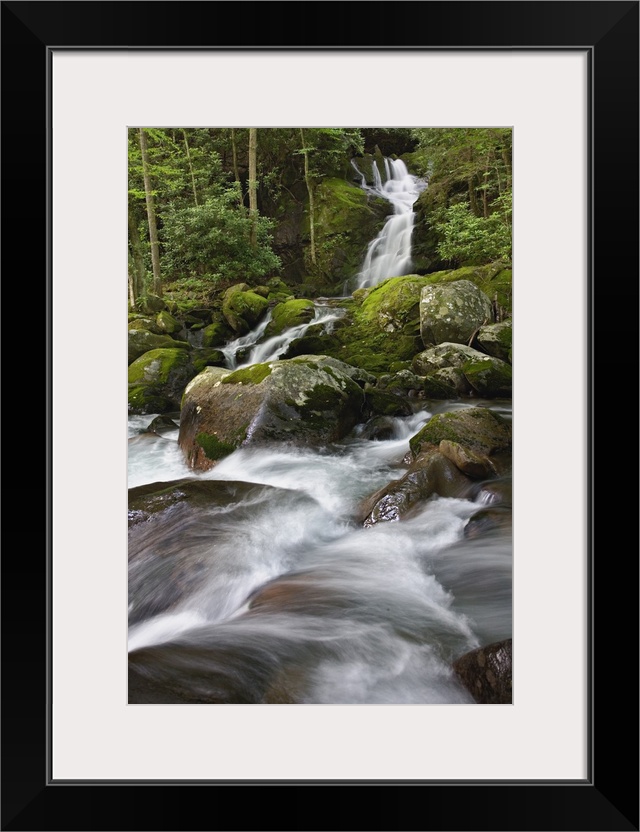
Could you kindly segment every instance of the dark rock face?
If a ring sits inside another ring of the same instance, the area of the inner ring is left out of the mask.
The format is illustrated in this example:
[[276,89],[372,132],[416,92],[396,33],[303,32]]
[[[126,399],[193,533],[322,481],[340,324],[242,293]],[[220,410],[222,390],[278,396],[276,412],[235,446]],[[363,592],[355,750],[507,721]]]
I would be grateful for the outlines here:
[[471,651],[458,658],[453,665],[454,671],[474,698],[480,704],[512,704],[512,639],[507,639]]
[[470,481],[455,465],[436,450],[431,450],[420,456],[412,464],[408,471],[401,479],[391,482],[367,499],[363,504],[361,511],[364,527],[369,528],[380,522],[396,521],[407,515],[416,505],[421,504],[435,494],[445,497],[460,497],[466,494],[470,486]]

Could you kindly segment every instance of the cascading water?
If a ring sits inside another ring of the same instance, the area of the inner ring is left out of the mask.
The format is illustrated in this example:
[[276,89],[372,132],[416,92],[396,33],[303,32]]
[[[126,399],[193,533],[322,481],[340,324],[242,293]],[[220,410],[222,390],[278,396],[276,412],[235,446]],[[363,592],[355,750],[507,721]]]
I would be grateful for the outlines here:
[[415,217],[413,207],[419,195],[426,186],[426,182],[409,173],[403,160],[385,158],[385,181],[383,181],[376,162],[373,163],[374,187],[367,186],[366,179],[358,169],[356,162],[352,161],[353,166],[362,178],[362,187],[389,201],[393,208],[393,214],[387,218],[383,227],[374,240],[370,243],[360,272],[345,285],[345,295],[356,289],[373,286],[390,277],[406,275],[411,269],[411,241]]
[[[480,499],[432,498],[409,518],[365,529],[353,520],[361,500],[403,473],[402,462],[412,437],[433,414],[419,409],[412,416],[392,418],[390,438],[375,441],[365,438],[360,426],[348,438],[328,448],[314,450],[283,447],[240,448],[207,472],[196,474],[188,468],[176,442],[177,431],[160,437],[138,432],[153,416],[130,417],[129,486],[183,479],[254,483],[252,493],[227,505],[203,506],[188,523],[175,514],[169,532],[159,532],[153,522],[141,524],[130,554],[130,702],[403,703],[473,703],[451,671],[451,658],[479,645],[511,637],[511,540],[507,534],[466,540],[463,531],[467,518],[484,506]],[[164,604],[164,612],[147,612]]]
[[[289,328],[282,333],[270,337],[263,341],[262,338],[271,319],[270,312],[252,331],[220,348],[225,357],[225,366],[232,370],[258,363],[263,363],[275,360],[285,353],[290,344],[295,340],[304,336],[311,327],[322,326],[322,333],[330,332],[333,324],[346,314],[344,310],[338,307],[330,307],[316,302],[314,316],[309,322]],[[238,359],[239,355],[243,357],[240,364]]]

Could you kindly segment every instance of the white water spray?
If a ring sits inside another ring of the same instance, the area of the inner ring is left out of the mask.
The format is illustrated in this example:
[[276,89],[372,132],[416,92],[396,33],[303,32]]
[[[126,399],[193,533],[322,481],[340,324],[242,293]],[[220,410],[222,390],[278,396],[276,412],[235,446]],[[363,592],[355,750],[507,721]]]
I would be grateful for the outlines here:
[[[404,162],[399,159],[385,159],[385,172],[386,180],[383,184],[377,164],[373,163],[374,186],[367,189],[391,203],[394,213],[388,217],[383,227],[375,239],[369,244],[362,268],[354,280],[348,282],[346,294],[358,288],[371,287],[390,277],[408,274],[412,266],[411,253],[411,240],[415,217],[413,207],[419,195],[426,186],[426,182],[409,173]],[[360,173],[356,164],[352,162],[355,169]],[[362,176],[363,187],[367,187]]]

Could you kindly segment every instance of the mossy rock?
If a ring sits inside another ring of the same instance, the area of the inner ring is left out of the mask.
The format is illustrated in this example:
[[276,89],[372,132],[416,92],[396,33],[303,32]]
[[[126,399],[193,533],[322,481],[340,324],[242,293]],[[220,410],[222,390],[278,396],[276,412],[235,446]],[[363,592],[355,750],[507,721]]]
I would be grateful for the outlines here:
[[128,336],[128,361],[129,365],[146,353],[152,350],[161,349],[182,349],[187,351],[191,349],[187,342],[177,341],[167,335],[158,335],[143,329],[129,329]]
[[243,445],[267,444],[273,442],[315,446],[342,438],[361,420],[365,405],[363,386],[373,380],[372,376],[326,356],[305,355],[297,358],[253,365],[233,371],[210,367],[194,378],[186,388],[182,404],[179,443],[188,464],[196,470],[207,470],[222,456]]
[[509,450],[511,446],[511,424],[503,417],[489,408],[479,407],[470,407],[455,411],[434,415],[421,430],[410,439],[410,450],[415,459],[422,450],[431,447],[437,448],[442,440],[449,440],[468,448],[478,454],[489,456]]
[[485,356],[483,360],[465,363],[461,369],[466,379],[479,396],[488,398],[512,397],[512,369],[511,365],[499,359]]
[[209,366],[223,366],[226,359],[224,354],[219,350],[204,347],[197,349],[192,349],[191,358],[195,373],[199,373]]
[[222,346],[234,336],[233,330],[224,322],[219,321],[210,324],[202,329],[202,347],[209,348]]
[[272,311],[272,318],[265,331],[265,335],[268,337],[281,334],[285,330],[311,321],[315,314],[315,307],[312,300],[301,298],[280,303],[275,306]]
[[156,317],[156,322],[161,332],[171,335],[178,333],[183,329],[183,324],[166,310],[161,310]]
[[[329,177],[322,180],[315,188],[315,209],[316,259],[313,269],[314,281],[322,280],[329,286],[340,286],[356,273],[364,258],[368,244],[377,234],[391,210],[391,206],[386,200],[370,196],[361,188],[343,179]],[[308,220],[303,232],[308,239]]]
[[134,412],[153,412],[149,408],[149,400],[155,398],[171,405],[159,408],[157,412],[179,409],[184,388],[196,373],[188,352],[182,349],[156,349],[145,353],[131,364],[128,371],[129,391],[129,409]]
[[365,391],[367,407],[372,414],[387,416],[408,416],[412,414],[413,410],[409,402],[403,397],[374,388]]
[[142,315],[135,315],[132,319],[130,316],[128,323],[128,330],[143,330],[158,335],[164,334],[161,328],[158,324],[156,318]]
[[425,377],[423,385],[424,395],[425,399],[442,400],[454,400],[459,398],[459,394],[455,387],[439,379],[434,375]]
[[141,297],[136,300],[136,307],[139,312],[149,315],[153,315],[167,308],[166,307],[165,301],[159,296],[152,294],[148,294],[144,297]]
[[422,289],[420,301],[420,334],[425,347],[433,346],[446,342],[466,344],[480,327],[492,321],[492,307],[489,298],[470,281],[465,279],[459,279],[451,283],[429,285]]
[[238,335],[244,335],[253,328],[268,309],[269,301],[265,298],[250,291],[240,290],[233,286],[224,295],[222,310],[225,319],[234,332]]
[[474,341],[484,353],[499,359],[510,363],[510,359],[512,346],[512,323],[510,320],[485,326],[480,328]]
[[463,344],[446,342],[427,349],[415,355],[412,361],[412,368],[417,375],[425,376],[443,368],[460,368],[465,364],[471,361],[478,361],[484,358],[486,354]]

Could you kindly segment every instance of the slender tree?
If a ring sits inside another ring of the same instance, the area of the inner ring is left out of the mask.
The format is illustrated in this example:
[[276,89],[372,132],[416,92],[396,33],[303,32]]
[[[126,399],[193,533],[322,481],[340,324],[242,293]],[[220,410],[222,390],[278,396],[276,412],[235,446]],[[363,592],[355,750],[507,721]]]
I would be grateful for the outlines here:
[[194,198],[195,205],[198,206],[198,200],[196,184],[189,146],[186,130],[183,129],[182,131],[186,153],[187,160],[191,179]]
[[156,295],[162,296],[162,288],[160,267],[159,246],[154,199],[151,181],[150,168],[146,135],[144,128],[139,128],[139,137],[142,163],[145,194],[146,201],[153,274],[153,290]]
[[144,296],[146,292],[145,283],[145,273],[144,258],[138,226],[133,206],[130,199],[128,208],[129,252],[129,290],[131,307],[134,307],[137,299]]
[[249,180],[248,184],[249,196],[249,215],[251,220],[250,233],[250,242],[252,247],[255,248],[257,243],[257,220],[258,216],[257,199],[257,128],[249,128]]
[[316,266],[315,229],[315,212],[313,183],[310,175],[309,162],[309,149],[306,145],[305,140],[304,128],[300,128],[300,132],[302,147],[301,151],[304,157],[304,176],[309,198],[309,217],[310,239],[310,259],[312,264]]

